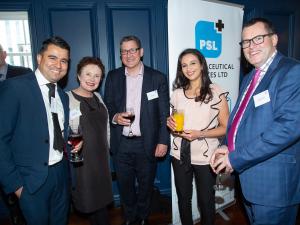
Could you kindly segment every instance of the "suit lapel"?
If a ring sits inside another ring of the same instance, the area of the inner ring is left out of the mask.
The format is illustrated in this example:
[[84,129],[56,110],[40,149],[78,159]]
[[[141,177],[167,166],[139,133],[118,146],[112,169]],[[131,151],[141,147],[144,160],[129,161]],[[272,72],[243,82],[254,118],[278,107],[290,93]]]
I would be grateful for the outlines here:
[[69,122],[69,102],[67,97],[66,99],[66,95],[63,90],[59,87],[57,87],[57,90],[61,100],[63,106],[64,112],[64,138],[67,139],[67,134]]
[[146,66],[144,66],[144,70],[143,81],[142,87],[141,104],[141,116],[142,118],[143,114],[147,108],[147,101],[148,101],[147,97],[147,93],[154,90],[149,89],[151,88],[151,81],[152,83],[151,77],[151,73],[150,75],[149,71]]
[[242,99],[242,97],[247,87],[251,81],[253,76],[254,76],[254,70],[250,72],[252,73],[250,74],[243,79],[247,79],[245,80],[243,80],[242,85],[239,92],[239,95],[234,108],[230,114],[230,117],[228,123],[229,126],[228,126],[227,130],[231,129],[230,128],[235,115],[238,109]]
[[6,79],[11,78],[11,67],[9,64],[7,67]]
[[[278,52],[278,54],[274,59],[263,78],[256,89],[255,90],[246,108],[240,124],[240,126],[243,122],[255,109],[254,101],[253,96],[254,96],[264,91],[268,88],[271,81],[276,71],[275,69],[278,68],[277,66],[281,58],[281,57]],[[253,76],[254,72],[252,75]],[[250,80],[248,83],[249,84]]]
[[120,93],[122,97],[120,106],[118,107],[120,107],[118,111],[121,112],[127,111],[126,110],[126,105],[127,91],[126,93],[127,89],[126,79],[125,72],[125,67],[123,67],[122,66],[120,75],[119,79],[119,83],[120,82],[118,86],[119,86],[118,92]]
[[[29,99],[27,100],[30,100],[34,101],[33,105],[37,107],[36,111],[40,112],[40,117],[41,115],[42,119],[41,121],[47,126],[47,131],[48,129],[47,116],[45,105],[41,91],[34,73],[31,75],[29,83],[31,85],[32,97]],[[30,103],[29,105],[31,105]]]

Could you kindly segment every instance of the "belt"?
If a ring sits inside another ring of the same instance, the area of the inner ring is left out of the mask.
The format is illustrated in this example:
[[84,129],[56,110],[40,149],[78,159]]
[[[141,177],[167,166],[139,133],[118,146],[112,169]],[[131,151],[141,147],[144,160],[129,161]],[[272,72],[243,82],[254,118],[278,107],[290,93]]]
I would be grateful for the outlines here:
[[131,136],[128,136],[122,135],[123,138],[130,139],[137,139],[142,137],[140,136],[135,135]]
[[63,159],[61,160],[60,161],[55,163],[56,164],[48,165],[49,169],[50,168],[58,166],[63,162]]

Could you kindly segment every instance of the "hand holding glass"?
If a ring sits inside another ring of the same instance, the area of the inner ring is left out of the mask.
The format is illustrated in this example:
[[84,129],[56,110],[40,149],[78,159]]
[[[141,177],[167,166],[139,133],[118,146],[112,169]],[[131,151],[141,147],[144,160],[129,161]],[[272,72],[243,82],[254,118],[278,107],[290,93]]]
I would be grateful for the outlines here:
[[71,144],[70,161],[71,162],[76,163],[81,162],[83,161],[83,157],[82,150],[76,152],[72,152],[73,149],[74,151],[75,146],[77,146],[82,140],[83,139],[82,134],[82,130],[80,126],[81,125],[75,125],[71,124],[69,125],[68,136],[68,142],[70,146]]
[[[222,180],[222,178],[224,174],[225,168],[223,170],[218,173],[216,179],[216,183],[213,187],[215,191],[220,191],[225,190],[226,186],[225,188],[225,185],[223,185]],[[225,155],[221,154],[218,154],[217,156],[216,154],[215,161],[223,157]]]
[[134,109],[133,107],[127,107],[126,110],[127,114],[128,114],[125,118],[130,120],[129,130],[128,137],[132,137],[133,136],[133,132],[131,126],[135,118],[135,114]]

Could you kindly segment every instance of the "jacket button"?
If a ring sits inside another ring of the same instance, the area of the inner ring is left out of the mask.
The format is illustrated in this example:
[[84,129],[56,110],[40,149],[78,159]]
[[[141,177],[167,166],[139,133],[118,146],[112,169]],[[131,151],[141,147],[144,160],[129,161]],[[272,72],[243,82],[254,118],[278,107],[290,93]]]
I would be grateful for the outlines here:
[[44,166],[48,166],[48,163],[46,162],[44,162]]
[[49,143],[49,140],[47,139],[46,138],[44,142],[47,144]]

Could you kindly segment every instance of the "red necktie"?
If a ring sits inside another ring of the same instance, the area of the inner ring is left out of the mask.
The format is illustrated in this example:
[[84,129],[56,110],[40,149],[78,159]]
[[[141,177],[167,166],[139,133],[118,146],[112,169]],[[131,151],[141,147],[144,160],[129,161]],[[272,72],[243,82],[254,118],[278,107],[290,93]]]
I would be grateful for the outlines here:
[[260,76],[261,71],[260,69],[256,69],[256,72],[253,78],[252,79],[248,89],[239,107],[233,120],[230,128],[228,134],[228,149],[229,151],[233,151],[235,147],[234,144],[235,144],[234,140],[234,136],[238,127],[240,121],[248,104],[251,97],[254,91],[256,85]]

